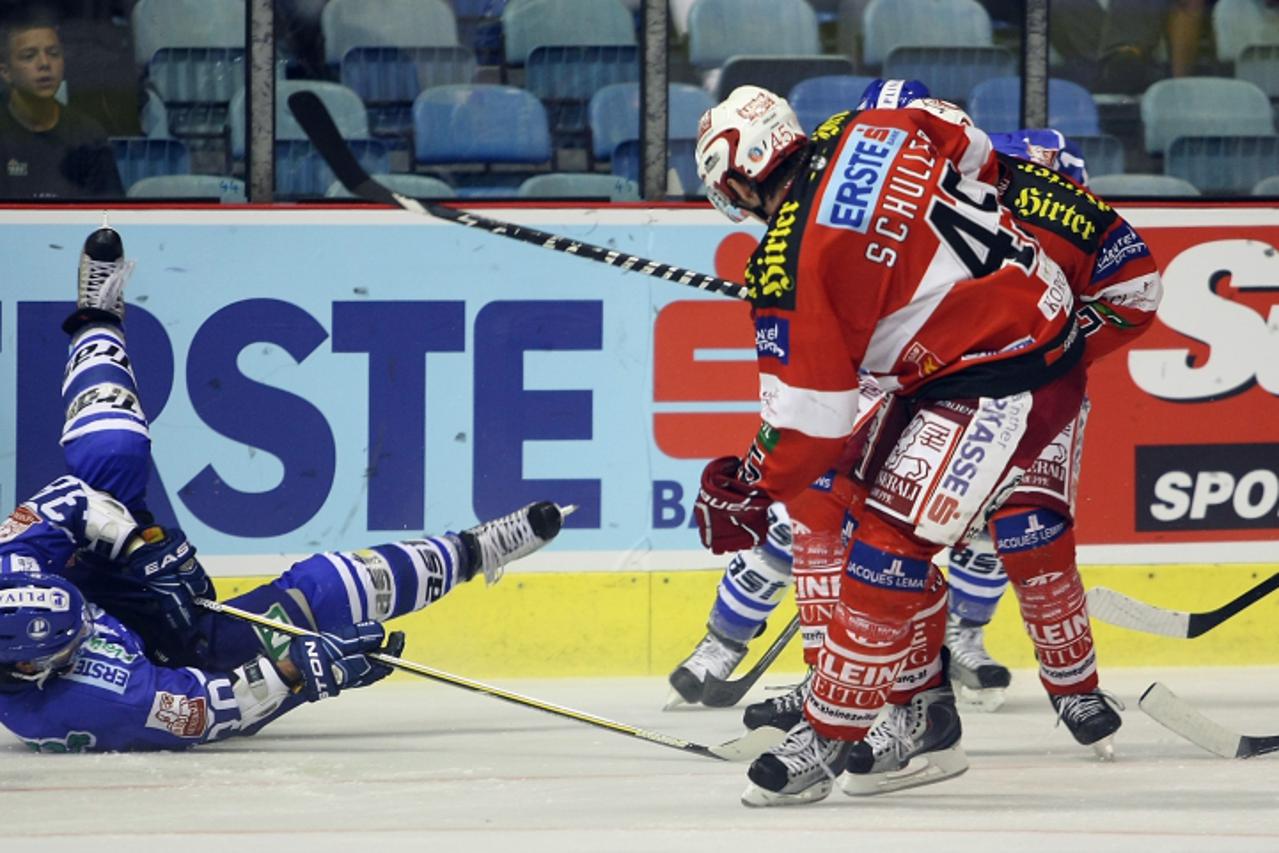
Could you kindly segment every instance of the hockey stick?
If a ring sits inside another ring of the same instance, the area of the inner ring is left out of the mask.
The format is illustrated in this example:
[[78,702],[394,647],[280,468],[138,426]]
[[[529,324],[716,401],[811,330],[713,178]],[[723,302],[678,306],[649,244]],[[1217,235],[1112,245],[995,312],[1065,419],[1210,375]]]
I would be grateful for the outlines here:
[[1156,682],[1148,687],[1139,700],[1140,708],[1154,720],[1197,746],[1224,758],[1248,758],[1279,751],[1279,736],[1255,736],[1243,735],[1230,730],[1203,715],[1181,699],[1162,683]]
[[514,224],[472,214],[398,194],[373,179],[359,163],[342,136],[320,98],[309,90],[289,95],[288,106],[309,139],[346,189],[359,198],[400,207],[411,212],[449,221],[552,250],[579,256],[650,276],[744,300],[749,298],[749,287],[721,278]]
[[708,674],[705,679],[701,701],[703,705],[711,707],[730,707],[739,702],[787,646],[799,629],[799,619],[797,614],[758,660],[753,667],[739,678],[731,681],[725,681]]
[[[382,653],[369,653],[367,657],[389,666],[430,679],[587,724],[616,733],[705,757],[729,761],[736,761],[751,758],[773,745],[767,732],[756,737],[754,732],[716,746],[706,746],[675,737],[650,731],[516,693],[434,669],[418,663]],[[223,603],[197,597],[194,603],[211,611],[239,619],[284,634],[295,636],[314,636],[313,632]]]
[[1198,613],[1191,613],[1160,608],[1104,587],[1091,588],[1087,594],[1088,607],[1090,615],[1104,622],[1132,630],[1178,638],[1195,638],[1205,633],[1263,598],[1279,588],[1278,572],[1215,610]]

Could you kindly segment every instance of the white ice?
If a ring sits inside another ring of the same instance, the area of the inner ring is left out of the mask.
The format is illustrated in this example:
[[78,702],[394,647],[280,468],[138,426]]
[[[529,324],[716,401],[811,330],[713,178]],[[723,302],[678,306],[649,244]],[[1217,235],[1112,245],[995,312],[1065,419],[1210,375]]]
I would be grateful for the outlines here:
[[[1164,730],[1138,710],[1136,699],[1151,680],[1160,680],[1215,720],[1250,734],[1279,734],[1279,668],[1107,670],[1103,683],[1127,704],[1114,763],[1101,763],[1059,726],[1032,672],[1016,671],[1006,706],[994,714],[966,713],[964,743],[972,765],[967,775],[935,785],[869,799],[850,799],[837,791],[823,804],[782,809],[747,809],[739,804],[746,766],[703,758],[438,683],[404,677],[297,710],[252,739],[236,739],[183,754],[33,755],[7,734],[0,734],[0,849],[3,853],[268,851],[272,853],[378,853],[390,851],[727,851],[1068,851],[1072,853],[1279,850],[1279,754],[1243,761],[1218,759]],[[661,679],[501,681],[504,688],[654,731],[712,745],[740,734],[739,709],[660,711],[668,690]]]

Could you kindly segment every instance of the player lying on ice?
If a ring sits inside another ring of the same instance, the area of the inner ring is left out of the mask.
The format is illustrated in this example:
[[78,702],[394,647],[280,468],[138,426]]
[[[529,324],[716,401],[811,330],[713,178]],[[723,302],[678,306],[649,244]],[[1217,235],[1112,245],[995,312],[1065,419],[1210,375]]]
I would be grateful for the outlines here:
[[[934,115],[939,105],[917,100],[905,109],[872,109],[835,115],[807,138],[784,99],[760,89],[744,86],[702,118],[696,158],[712,202],[734,220],[751,213],[769,226],[746,271],[758,336],[778,345],[758,348],[763,425],[745,457],[713,460],[704,472],[696,512],[704,544],[719,553],[751,547],[765,535],[770,502],[791,501],[828,470],[841,470],[859,414],[859,371],[866,370],[891,397],[872,422],[854,474],[869,488],[804,703],[804,713],[781,745],[752,763],[745,804],[769,805],[822,800],[837,782],[848,794],[871,794],[939,781],[965,771],[959,719],[940,657],[946,614],[946,581],[929,561],[939,547],[956,545],[990,525],[1040,655],[1042,678],[1063,718],[1117,717],[1096,688],[1095,657],[1074,552],[1073,530],[1057,499],[1027,486],[1027,473],[1047,446],[1074,422],[1084,401],[1084,341],[1069,278],[998,202],[999,165],[984,132]],[[888,703],[907,708],[873,745],[865,735]]]
[[[1001,167],[1000,197],[1018,222],[1064,270],[1077,299],[1076,312],[1087,341],[1084,359],[1088,364],[1127,345],[1148,328],[1163,290],[1154,261],[1137,232],[1109,205],[1080,189],[1088,183],[1083,157],[1060,133],[1045,128],[990,135]],[[774,507],[775,519],[762,546],[735,554],[721,582],[704,639],[671,675],[671,685],[684,701],[697,702],[707,674],[724,680],[745,655],[747,644],[783,596],[792,574],[791,541],[800,548],[797,577],[816,572],[817,577],[795,583],[807,660],[813,664],[838,593],[839,574],[819,558],[812,568],[809,541],[815,530],[843,524],[848,486],[832,473],[821,477],[798,497],[789,514]],[[950,653],[948,674],[957,691],[977,707],[992,711],[1000,705],[1011,673],[987,654],[982,635],[1008,582],[991,538],[984,531],[948,551],[949,611],[944,642]],[[1086,403],[1073,423],[1047,447],[1028,472],[1025,486],[1055,496],[1059,511],[1073,519],[1081,447],[1088,408]],[[878,81],[869,85],[857,108],[897,108],[930,96],[920,81]],[[766,725],[787,729],[797,720],[805,693],[801,690],[746,708],[745,721],[750,728]],[[1118,718],[1104,711],[1094,715],[1072,705],[1061,713],[1080,743],[1098,743],[1117,727]],[[861,406],[867,408],[867,386],[864,382]]]
[[196,598],[213,598],[213,587],[180,529],[155,525],[146,509],[144,491],[150,463],[150,438],[125,344],[123,288],[130,269],[117,233],[104,227],[88,237],[80,260],[77,309],[62,326],[71,338],[62,393],[67,415],[61,440],[69,473],[21,504],[0,527],[0,723],[33,748],[58,752],[181,748],[254,732],[299,705],[372,684],[391,670],[365,656],[373,652],[399,653],[405,643],[401,631],[386,635],[381,622],[425,607],[478,574],[495,583],[507,563],[538,550],[558,534],[564,513],[553,502],[539,502],[462,532],[396,542],[359,551],[316,554],[297,563],[277,579],[232,600],[238,606],[318,633],[271,649],[250,624],[197,607]]

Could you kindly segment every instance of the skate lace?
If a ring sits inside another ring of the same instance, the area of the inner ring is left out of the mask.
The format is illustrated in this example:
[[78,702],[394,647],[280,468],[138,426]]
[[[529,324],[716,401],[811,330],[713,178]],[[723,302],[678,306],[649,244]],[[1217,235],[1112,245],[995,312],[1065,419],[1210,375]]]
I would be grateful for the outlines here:
[[495,583],[503,576],[505,564],[534,550],[541,544],[528,521],[526,509],[486,522],[473,531],[481,550],[481,568],[488,586]]
[[688,662],[709,672],[731,672],[743,655],[730,647],[713,634],[708,634],[699,643],[691,655]]
[[913,703],[905,705],[887,705],[887,715],[866,734],[865,741],[871,748],[876,760],[891,752],[899,760],[910,750],[915,719],[912,711]]
[[948,631],[947,644],[951,652],[952,657],[962,666],[968,669],[976,669],[981,666],[997,663],[985,649],[981,629],[959,626]]
[[790,689],[787,693],[767,700],[774,713],[788,713],[797,711],[802,709],[807,699],[809,685],[812,675],[811,668],[801,682]]
[[823,740],[807,722],[803,722],[790,731],[783,742],[773,751],[773,755],[786,765],[789,770],[801,773],[813,767],[819,768],[830,780],[835,780],[836,774],[827,763],[826,759],[823,755]]
[[1116,710],[1124,710],[1126,706],[1118,697],[1109,692],[1098,689],[1090,693],[1074,694],[1056,697],[1057,723],[1066,722],[1067,726],[1073,728],[1106,710],[1108,704]]
[[104,261],[86,258],[87,268],[85,272],[86,283],[86,289],[95,296],[117,292],[127,280],[133,269],[135,263],[126,260]]

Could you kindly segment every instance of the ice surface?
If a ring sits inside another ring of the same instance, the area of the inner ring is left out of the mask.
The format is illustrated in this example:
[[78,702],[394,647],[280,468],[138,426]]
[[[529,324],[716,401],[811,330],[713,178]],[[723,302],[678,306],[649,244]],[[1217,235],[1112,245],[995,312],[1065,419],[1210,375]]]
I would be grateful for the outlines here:
[[[1017,671],[1005,707],[993,714],[966,713],[964,743],[972,765],[967,775],[932,786],[856,801],[837,792],[817,806],[754,810],[739,805],[746,765],[717,762],[442,684],[401,678],[298,710],[258,735],[180,754],[36,755],[0,732],[0,849],[3,853],[161,850],[380,853],[384,851],[699,851],[995,851],[1279,851],[1279,754],[1241,762],[1216,758],[1161,728],[1139,711],[1135,700],[1152,680],[1160,680],[1218,721],[1251,734],[1279,734],[1279,668],[1108,670],[1103,683],[1127,704],[1114,763],[1100,763],[1056,722],[1032,672]],[[740,709],[659,711],[668,693],[663,679],[502,681],[502,687],[637,726],[710,745],[738,735]]]

